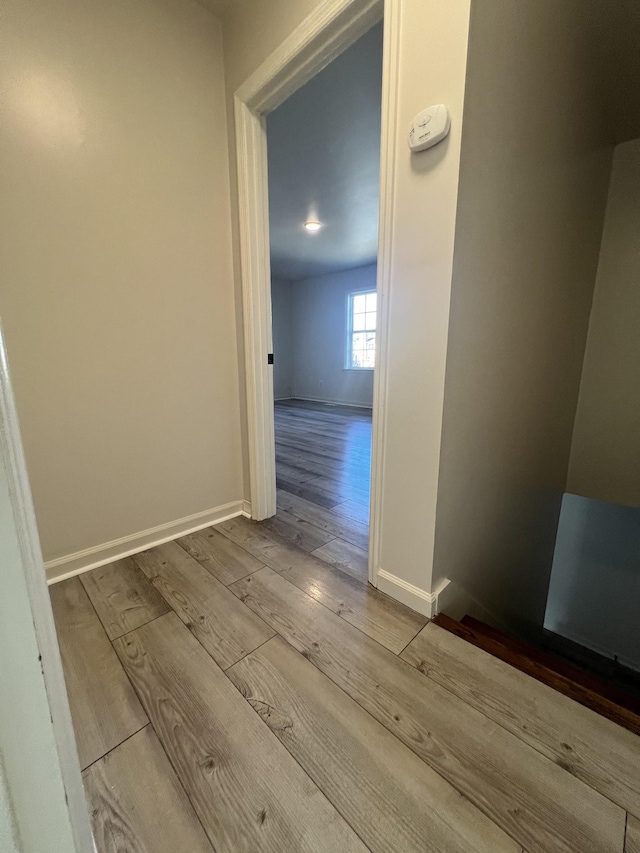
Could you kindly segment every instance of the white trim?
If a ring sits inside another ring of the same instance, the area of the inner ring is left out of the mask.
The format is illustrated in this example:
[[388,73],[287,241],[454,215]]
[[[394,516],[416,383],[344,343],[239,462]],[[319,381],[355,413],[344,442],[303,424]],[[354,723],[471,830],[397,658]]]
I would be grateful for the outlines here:
[[380,568],[377,575],[379,590],[391,596],[391,597],[430,619],[435,615],[438,597],[438,593],[430,593]]
[[373,405],[359,402],[350,402],[343,400],[296,395],[289,398],[294,401],[298,400],[306,402],[312,402],[323,403],[336,406],[340,406],[340,405],[353,408],[359,408],[371,410]]
[[[272,349],[266,130],[264,117],[379,21],[383,13],[383,0],[325,0],[237,90],[234,97],[238,180],[239,225],[246,369],[247,417],[251,506],[254,518],[260,520],[274,515],[276,510],[274,418],[273,413],[273,369],[267,365],[267,355]],[[400,0],[386,0],[396,5]]]
[[94,849],[49,596],[45,582],[42,557],[2,336],[0,328],[0,551],[2,555],[2,602],[0,606],[0,670],[2,674],[2,702],[0,706],[0,754],[2,758],[2,794],[10,799],[0,811],[0,836],[10,840],[11,827],[4,825],[11,813],[16,845],[22,853],[39,853],[44,850],[74,853],[92,853]]
[[238,500],[218,507],[170,522],[50,561],[45,564],[47,580],[49,584],[55,583],[153,547],[224,521],[244,513],[243,501]]
[[376,335],[376,345],[377,343],[377,315],[376,318],[376,327],[373,329],[366,329],[354,331],[353,326],[353,302],[355,296],[362,295],[377,294],[376,288],[369,287],[365,289],[361,288],[346,292],[346,332],[344,344],[344,366],[342,370],[360,372],[374,372],[377,355],[377,346],[374,346],[374,367],[355,367],[352,365],[353,357],[353,335],[360,333],[372,333]]
[[252,509],[251,504],[248,500],[243,500],[241,514],[245,517],[251,519],[252,517]]
[[379,229],[377,269],[377,300],[376,367],[374,371],[371,474],[370,520],[368,573],[370,583],[378,587],[380,571],[382,543],[384,482],[387,421],[389,325],[391,310],[391,294],[393,208],[398,120],[399,60],[400,40],[400,14],[401,0],[385,0],[382,96]]
[[274,402],[283,401],[292,399],[291,393],[287,395],[278,396],[274,396]]

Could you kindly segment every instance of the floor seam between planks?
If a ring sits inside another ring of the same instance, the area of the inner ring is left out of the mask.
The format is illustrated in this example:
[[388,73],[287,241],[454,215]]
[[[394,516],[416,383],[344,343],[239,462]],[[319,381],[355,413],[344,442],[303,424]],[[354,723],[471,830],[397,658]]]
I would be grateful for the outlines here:
[[[281,574],[279,571],[268,566],[264,566],[263,568],[268,568],[272,571],[277,574],[286,582],[309,598],[312,601],[321,606],[329,612],[336,616],[352,628],[358,631],[372,641],[376,643],[390,653],[397,657],[415,638],[425,626],[423,624],[400,652],[396,652],[390,649],[374,637],[368,634],[360,628],[347,620],[342,616],[341,612],[337,612],[333,610],[320,600],[311,595],[299,586]],[[243,581],[247,578],[242,578],[226,587],[237,595],[236,591],[233,588],[235,584]],[[386,594],[379,591],[375,587],[371,587],[377,595],[386,596]],[[259,570],[256,570],[256,572],[250,574],[256,574]],[[248,550],[247,553],[252,554]],[[239,547],[243,547],[241,544]],[[390,600],[394,601],[396,600],[392,599]],[[406,664],[406,661],[402,662]],[[334,568],[338,567],[333,566]]]
[[[227,588],[229,588],[235,583],[241,580],[244,580],[262,569],[266,567],[266,565],[262,565],[257,568],[243,576],[234,580],[230,583],[226,584],[222,581],[217,578],[213,575],[212,576],[221,583]],[[185,547],[176,539],[175,541],[177,545],[178,545],[184,550],[187,555],[191,557],[199,563],[205,570],[209,571],[204,564],[200,562],[197,557],[193,557]],[[235,543],[240,548],[248,555],[252,557],[254,556],[248,550],[232,540],[228,537],[225,537],[230,539],[228,540]],[[218,529],[215,524],[210,526],[217,530],[222,535],[224,535],[223,531]],[[167,604],[171,607],[168,601]],[[133,555],[135,560],[135,555]],[[205,528],[205,530],[207,529],[209,528]],[[163,594],[160,592],[159,590],[160,594]]]
[[[150,721],[126,737],[119,743],[108,750],[81,770],[83,774],[96,764],[104,759],[132,738],[151,725],[153,729],[152,723]],[[133,688],[136,695],[139,698],[137,691]]]

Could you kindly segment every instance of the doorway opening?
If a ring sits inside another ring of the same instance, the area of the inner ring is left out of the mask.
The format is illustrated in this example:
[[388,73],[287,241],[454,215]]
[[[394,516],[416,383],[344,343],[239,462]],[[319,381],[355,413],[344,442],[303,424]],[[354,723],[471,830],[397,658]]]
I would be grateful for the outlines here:
[[[274,351],[272,320],[272,283],[270,250],[279,237],[269,220],[268,139],[270,120],[277,125],[277,109],[307,84],[318,85],[314,79],[324,72],[332,73],[331,63],[337,58],[339,65],[349,61],[344,52],[361,49],[357,41],[378,42],[377,103],[378,119],[376,131],[366,139],[377,147],[375,193],[379,195],[377,238],[377,251],[363,248],[344,261],[345,246],[335,240],[333,265],[312,272],[331,276],[339,271],[352,279],[342,286],[341,304],[340,389],[360,394],[368,383],[371,390],[371,476],[370,501],[360,491],[362,525],[369,515],[367,578],[376,587],[380,549],[382,477],[385,442],[386,361],[392,208],[392,168],[396,121],[398,4],[367,0],[353,0],[312,16],[240,88],[235,96],[235,108],[246,374],[251,517],[258,522],[276,517],[270,524],[278,525],[276,497],[276,441],[274,403],[274,371],[284,364]],[[291,384],[289,393],[312,398],[304,401],[307,413],[316,405],[316,424],[339,405],[351,405],[352,411],[341,414],[366,431],[366,397],[336,399],[328,378],[316,375],[313,393],[303,394]],[[313,207],[313,198],[306,197],[306,206],[296,208],[294,221],[306,243],[306,261],[322,264],[323,253],[309,252],[309,246],[322,247],[326,237],[341,234],[337,216],[333,224],[331,210],[323,231],[325,213]],[[332,507],[347,503],[346,511],[352,510],[346,474],[328,483],[320,481],[315,486],[329,488]],[[352,220],[346,219],[342,231],[357,230],[365,200],[353,190]],[[307,348],[308,362],[327,356],[321,345]],[[365,464],[352,488],[368,485]],[[375,310],[367,311],[366,295],[375,293]],[[355,328],[362,319],[366,325],[375,317],[375,328]],[[345,162],[357,162],[358,146],[354,143],[355,150]],[[364,311],[356,311],[362,304],[356,297],[365,294]],[[296,407],[280,400],[278,410]],[[295,157],[305,162],[305,152],[301,147]],[[374,368],[364,363],[373,353]],[[311,479],[327,476],[327,467]],[[366,541],[366,530],[358,539],[360,545]],[[277,305],[273,324],[279,324]],[[384,7],[384,40],[381,23]],[[309,272],[298,268],[299,277]],[[361,567],[365,556],[358,554]],[[291,257],[291,263],[305,259]],[[348,125],[348,116],[339,121]]]
[[367,582],[373,389],[376,360],[380,134],[382,89],[383,25],[379,22],[267,117],[273,368],[277,515],[266,523],[274,533],[330,562],[357,579]]

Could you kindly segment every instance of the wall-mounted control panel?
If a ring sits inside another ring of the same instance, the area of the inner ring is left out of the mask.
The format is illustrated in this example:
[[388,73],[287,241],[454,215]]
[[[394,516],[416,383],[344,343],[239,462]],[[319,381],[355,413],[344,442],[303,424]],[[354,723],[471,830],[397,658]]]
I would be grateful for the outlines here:
[[409,146],[412,152],[423,151],[437,144],[448,135],[451,122],[447,107],[443,103],[426,108],[413,119],[409,133]]

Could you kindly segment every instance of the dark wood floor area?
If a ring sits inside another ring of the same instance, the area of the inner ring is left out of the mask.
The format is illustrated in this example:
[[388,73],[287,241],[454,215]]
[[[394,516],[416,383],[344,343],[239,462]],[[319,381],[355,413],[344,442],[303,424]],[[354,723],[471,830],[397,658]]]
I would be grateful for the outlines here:
[[278,515],[258,525],[242,516],[52,586],[51,593],[73,718],[98,853],[253,853],[414,852],[640,853],[640,739],[382,595],[366,583],[367,509],[370,421],[366,412],[288,403],[277,406]]

